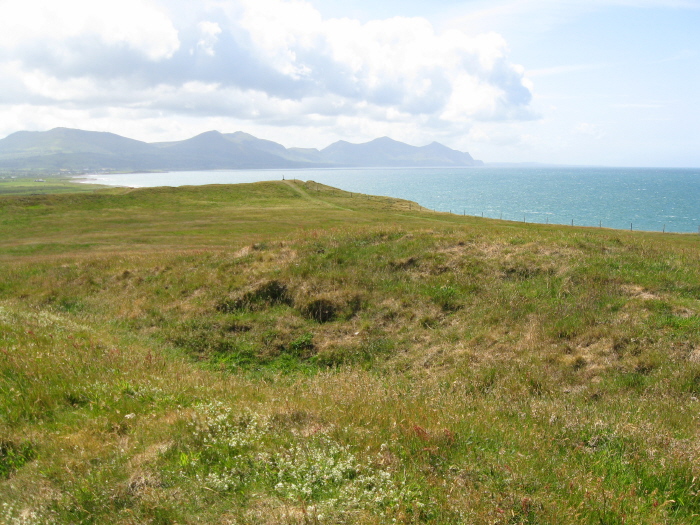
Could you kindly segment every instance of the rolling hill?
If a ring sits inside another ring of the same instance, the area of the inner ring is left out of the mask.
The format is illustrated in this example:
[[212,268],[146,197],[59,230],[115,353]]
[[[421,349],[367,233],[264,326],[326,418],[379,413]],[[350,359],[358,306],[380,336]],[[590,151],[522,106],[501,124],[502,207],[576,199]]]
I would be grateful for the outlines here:
[[436,142],[422,147],[416,147],[384,137],[360,145],[339,141],[321,150],[306,148],[286,148],[280,144],[241,132],[223,134],[217,131],[209,131],[183,141],[148,143],[109,133],[63,128],[56,128],[45,132],[20,131],[0,140],[0,168],[23,170],[94,170],[101,169],[122,171],[283,168],[334,167],[466,167],[482,164],[467,153],[456,151]]

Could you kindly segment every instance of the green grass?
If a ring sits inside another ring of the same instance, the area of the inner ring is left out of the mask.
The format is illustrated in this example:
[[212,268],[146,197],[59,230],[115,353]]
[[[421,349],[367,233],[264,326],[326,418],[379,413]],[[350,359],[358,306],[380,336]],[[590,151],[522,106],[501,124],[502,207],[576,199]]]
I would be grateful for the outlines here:
[[229,186],[104,190],[91,193],[0,198],[0,500],[0,522],[17,523],[591,523],[700,523],[698,410],[700,391],[700,237],[511,223],[418,210],[415,203],[349,193],[317,184],[288,181]]
[[77,193],[92,192],[106,187],[97,184],[81,183],[73,182],[70,178],[52,175],[37,175],[30,177],[22,175],[10,175],[0,173],[0,196],[37,195],[45,195],[61,193]]

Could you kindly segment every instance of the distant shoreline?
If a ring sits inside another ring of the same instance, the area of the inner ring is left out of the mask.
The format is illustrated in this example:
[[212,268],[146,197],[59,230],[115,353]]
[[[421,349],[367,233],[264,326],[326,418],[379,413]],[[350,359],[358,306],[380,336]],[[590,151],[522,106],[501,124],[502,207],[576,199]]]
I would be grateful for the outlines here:
[[89,174],[76,177],[76,181],[115,187],[142,187],[245,183],[286,179],[311,180],[347,191],[410,200],[432,210],[520,222],[612,228],[618,230],[638,230],[663,232],[696,233],[700,224],[700,170],[690,169],[547,167],[504,168],[485,166],[465,168],[363,168],[244,170],[218,170],[108,174]]

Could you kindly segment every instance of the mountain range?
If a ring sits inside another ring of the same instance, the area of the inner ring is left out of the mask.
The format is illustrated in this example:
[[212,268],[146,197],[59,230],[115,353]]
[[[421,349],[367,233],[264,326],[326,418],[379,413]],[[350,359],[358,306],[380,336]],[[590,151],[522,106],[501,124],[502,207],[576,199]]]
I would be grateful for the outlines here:
[[435,142],[422,147],[416,147],[384,137],[360,144],[339,141],[321,150],[310,148],[287,148],[275,142],[257,138],[244,132],[226,133],[209,131],[183,141],[147,143],[110,133],[66,128],[56,128],[45,132],[19,131],[0,140],[0,168],[24,170],[107,170],[130,171],[282,168],[343,167],[460,167],[483,165],[481,161],[474,160],[469,153],[457,151]]

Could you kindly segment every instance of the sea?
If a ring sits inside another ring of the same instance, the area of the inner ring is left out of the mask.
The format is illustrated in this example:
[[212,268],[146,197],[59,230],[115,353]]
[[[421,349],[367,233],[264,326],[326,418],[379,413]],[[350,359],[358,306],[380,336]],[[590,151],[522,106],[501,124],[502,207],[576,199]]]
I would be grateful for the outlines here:
[[680,233],[700,233],[700,168],[512,167],[486,167],[463,168],[385,168],[185,171],[153,173],[95,174],[84,176],[83,181],[117,186],[144,187],[242,183],[273,180],[292,179],[317,182],[353,192],[412,200],[428,209],[462,215],[480,216],[521,222],[542,223]]

